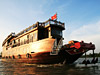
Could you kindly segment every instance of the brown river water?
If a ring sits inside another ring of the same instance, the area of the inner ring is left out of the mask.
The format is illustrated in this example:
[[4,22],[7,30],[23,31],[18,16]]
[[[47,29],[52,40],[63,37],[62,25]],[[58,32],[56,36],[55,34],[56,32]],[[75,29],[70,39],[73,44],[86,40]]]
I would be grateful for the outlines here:
[[[94,64],[88,64],[87,66],[83,64],[78,64],[84,60],[84,58],[80,58],[73,64],[68,65],[58,64],[54,64],[50,65],[52,64],[47,65],[37,64],[33,64],[19,63],[14,63],[2,62],[0,58],[0,75],[100,75],[100,57],[98,63]],[[88,59],[91,60],[93,59]]]

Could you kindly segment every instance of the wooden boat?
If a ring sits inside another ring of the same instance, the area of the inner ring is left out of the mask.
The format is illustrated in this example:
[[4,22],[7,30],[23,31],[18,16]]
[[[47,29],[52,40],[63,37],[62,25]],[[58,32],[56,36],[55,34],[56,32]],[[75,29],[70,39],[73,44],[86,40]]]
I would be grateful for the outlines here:
[[53,20],[50,19],[44,22],[38,22],[27,28],[18,33],[19,34],[12,33],[9,35],[7,37],[3,42],[2,47],[3,45],[2,57],[2,61],[15,62],[27,63],[42,64],[48,64],[63,63],[65,61],[67,63],[72,63],[78,59],[83,53],[89,50],[93,50],[95,49],[95,45],[91,43],[87,43],[75,41],[70,41],[69,44],[67,44],[63,45],[63,35],[62,31],[65,30],[65,26],[64,23],[60,22],[61,21]]

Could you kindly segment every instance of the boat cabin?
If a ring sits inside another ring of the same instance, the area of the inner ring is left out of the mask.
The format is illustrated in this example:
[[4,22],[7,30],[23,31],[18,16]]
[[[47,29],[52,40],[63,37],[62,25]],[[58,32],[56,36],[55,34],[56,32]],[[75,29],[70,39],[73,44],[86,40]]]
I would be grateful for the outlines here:
[[28,44],[28,43],[37,41],[42,40],[48,38],[53,38],[57,40],[57,44],[62,37],[63,39],[63,35],[62,32],[65,28],[64,23],[62,23],[59,21],[48,19],[50,20],[48,20],[45,22],[38,22],[35,24],[34,24],[31,26],[27,28],[15,35],[15,33],[11,33],[4,41],[2,45],[3,46],[7,47],[6,48],[7,51],[10,47],[11,47],[11,48],[26,44]]

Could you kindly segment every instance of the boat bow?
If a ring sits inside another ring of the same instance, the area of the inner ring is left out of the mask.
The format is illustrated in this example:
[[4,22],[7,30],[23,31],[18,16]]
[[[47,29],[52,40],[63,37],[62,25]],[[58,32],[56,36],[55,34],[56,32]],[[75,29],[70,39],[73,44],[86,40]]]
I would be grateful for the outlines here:
[[90,50],[95,50],[95,45],[90,42],[91,43],[86,43],[83,41],[80,42],[76,41],[69,41],[69,44],[65,44],[62,48],[62,49],[67,51],[69,54],[74,55],[72,54],[77,54],[86,52]]

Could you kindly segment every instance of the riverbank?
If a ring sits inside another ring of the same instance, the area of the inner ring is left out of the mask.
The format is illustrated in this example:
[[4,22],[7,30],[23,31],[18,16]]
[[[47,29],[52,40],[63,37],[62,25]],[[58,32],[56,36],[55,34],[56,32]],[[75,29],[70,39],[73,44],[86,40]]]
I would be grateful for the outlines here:
[[[87,57],[89,58],[96,57],[100,57],[100,53],[94,53],[94,55],[90,53],[91,54],[86,54],[86,58]],[[85,55],[82,55],[81,58],[84,58],[85,56]]]

